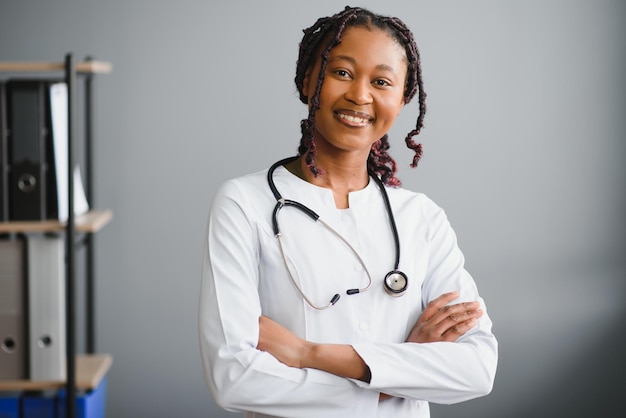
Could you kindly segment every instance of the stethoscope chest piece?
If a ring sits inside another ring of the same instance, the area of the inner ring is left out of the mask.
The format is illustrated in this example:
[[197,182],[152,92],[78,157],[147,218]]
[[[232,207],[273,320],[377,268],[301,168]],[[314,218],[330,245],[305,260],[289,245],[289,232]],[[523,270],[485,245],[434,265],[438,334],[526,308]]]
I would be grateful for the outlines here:
[[406,291],[408,287],[408,279],[405,273],[398,270],[393,270],[386,275],[384,281],[384,288],[387,294],[394,297],[398,297],[403,295]]

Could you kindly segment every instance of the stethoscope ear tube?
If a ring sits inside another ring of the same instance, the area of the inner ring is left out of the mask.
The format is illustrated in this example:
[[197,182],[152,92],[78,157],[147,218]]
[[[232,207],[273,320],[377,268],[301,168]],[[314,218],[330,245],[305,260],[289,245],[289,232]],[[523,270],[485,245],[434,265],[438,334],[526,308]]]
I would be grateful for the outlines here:
[[327,304],[323,306],[320,306],[312,302],[306,295],[303,291],[298,284],[289,267],[282,242],[280,233],[277,233],[276,236],[282,256],[285,267],[287,271],[289,277],[292,283],[298,292],[306,303],[313,308],[317,310],[324,310],[332,306],[338,302],[340,298],[340,294],[335,294]]

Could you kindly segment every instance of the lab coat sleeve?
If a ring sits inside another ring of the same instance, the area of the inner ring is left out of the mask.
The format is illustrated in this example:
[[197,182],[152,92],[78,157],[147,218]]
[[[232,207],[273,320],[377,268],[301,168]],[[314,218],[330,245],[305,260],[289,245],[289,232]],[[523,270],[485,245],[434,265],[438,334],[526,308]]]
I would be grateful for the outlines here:
[[497,341],[491,330],[492,324],[474,281],[464,267],[464,258],[458,247],[456,237],[444,212],[428,199],[424,216],[431,226],[429,230],[429,253],[427,274],[422,285],[422,306],[444,293],[456,290],[460,292],[460,297],[451,303],[466,301],[480,301],[485,314],[480,318],[476,327],[454,342],[383,344],[368,343],[354,345],[355,349],[371,369],[370,385],[360,382],[355,383],[395,396],[447,404],[460,402],[488,394],[493,386],[498,358]]
[[246,194],[235,182],[229,181],[221,188],[214,199],[207,224],[199,308],[199,329],[201,357],[205,380],[217,404],[225,409],[233,411],[252,411],[279,416],[320,417],[370,416],[376,409],[378,394],[360,387],[350,380],[316,370],[291,368],[281,363],[268,353],[258,350],[259,320],[261,313],[258,291],[258,260],[259,256],[257,232],[253,219],[259,208],[246,204]]

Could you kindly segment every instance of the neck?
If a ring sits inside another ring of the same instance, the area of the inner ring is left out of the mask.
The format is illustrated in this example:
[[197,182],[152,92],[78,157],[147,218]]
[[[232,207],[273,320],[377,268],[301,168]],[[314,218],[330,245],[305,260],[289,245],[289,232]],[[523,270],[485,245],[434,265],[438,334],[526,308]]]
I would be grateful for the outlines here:
[[313,175],[302,157],[287,165],[287,169],[295,175],[312,184],[333,190],[336,208],[344,209],[349,207],[349,193],[360,190],[366,187],[369,181],[366,160],[360,159],[348,160],[326,159],[322,156],[317,156],[315,160],[315,166],[323,172],[316,177]]

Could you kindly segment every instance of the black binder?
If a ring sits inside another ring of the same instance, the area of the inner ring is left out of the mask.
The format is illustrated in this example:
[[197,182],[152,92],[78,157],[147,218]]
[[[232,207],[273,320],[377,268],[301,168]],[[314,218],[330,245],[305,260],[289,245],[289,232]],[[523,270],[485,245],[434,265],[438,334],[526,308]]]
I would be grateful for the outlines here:
[[0,82],[0,222],[4,222],[9,220],[9,207],[8,178],[8,138],[7,115],[6,88],[4,83]]
[[9,151],[9,219],[14,220],[46,220],[46,172],[47,168],[46,159],[46,145],[49,132],[49,121],[46,96],[46,82],[42,80],[8,80],[7,85],[8,123],[9,135],[8,139]]

